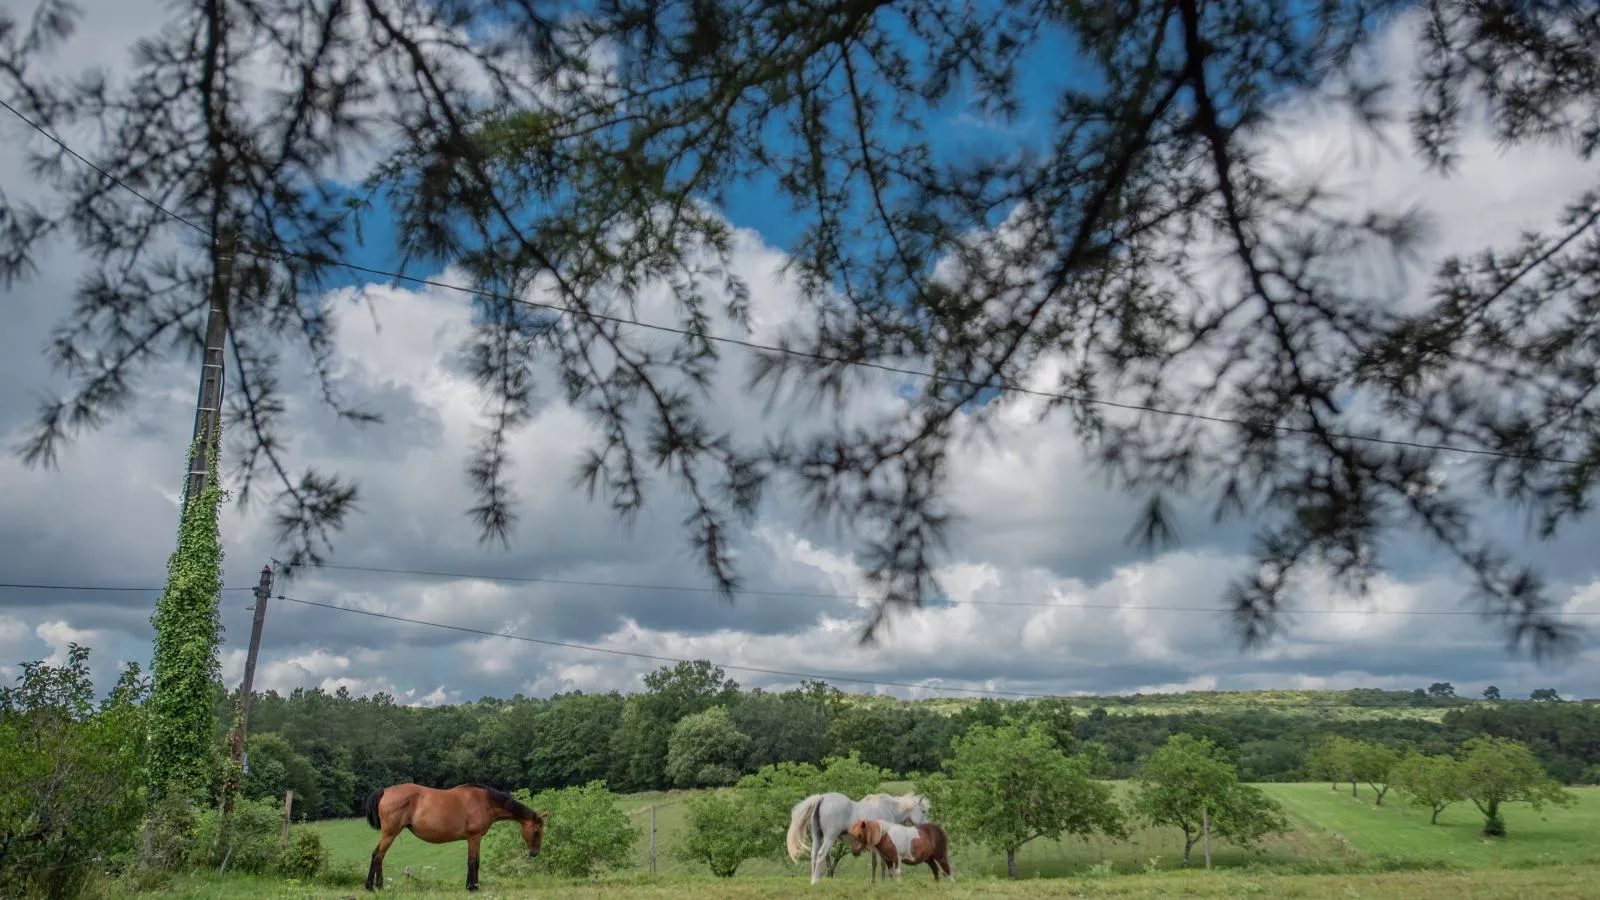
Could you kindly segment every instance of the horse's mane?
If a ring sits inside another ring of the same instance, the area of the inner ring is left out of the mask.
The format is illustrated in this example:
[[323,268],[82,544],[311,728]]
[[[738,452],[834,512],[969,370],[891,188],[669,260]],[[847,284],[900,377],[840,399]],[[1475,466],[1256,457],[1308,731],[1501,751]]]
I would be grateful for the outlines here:
[[493,804],[507,811],[520,820],[534,818],[538,815],[530,808],[519,801],[508,792],[486,785],[478,783],[472,783],[464,786],[476,788],[485,791]]

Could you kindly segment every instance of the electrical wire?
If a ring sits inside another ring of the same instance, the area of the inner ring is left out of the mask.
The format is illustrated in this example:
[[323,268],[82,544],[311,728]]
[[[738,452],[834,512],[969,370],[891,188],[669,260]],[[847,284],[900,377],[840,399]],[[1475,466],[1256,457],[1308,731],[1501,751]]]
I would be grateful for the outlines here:
[[[640,590],[703,593],[721,593],[714,587],[586,580],[530,576],[496,575],[325,563],[305,563],[303,567],[308,568],[496,582],[548,584]],[[967,606],[1112,610],[1130,610],[1171,612],[1228,613],[1234,611],[1229,607],[1113,603],[992,600],[971,599],[949,602],[952,607]],[[1347,615],[1478,616],[1479,611],[1460,609],[1420,609],[1398,610],[1370,609],[1317,609],[1285,608],[1287,614]],[[784,598],[807,598],[858,601],[865,599],[859,595],[819,592],[741,589],[732,590],[732,595]],[[1600,610],[1574,610],[1551,613],[1554,615],[1600,616]]]

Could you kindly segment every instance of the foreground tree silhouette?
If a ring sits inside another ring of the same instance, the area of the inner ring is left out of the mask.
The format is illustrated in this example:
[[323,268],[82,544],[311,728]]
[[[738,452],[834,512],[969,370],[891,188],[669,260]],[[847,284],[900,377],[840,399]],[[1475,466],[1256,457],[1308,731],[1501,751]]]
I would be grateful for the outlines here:
[[[37,15],[0,14],[0,96],[48,128],[85,137],[89,158],[194,223],[181,226],[41,142],[35,169],[57,198],[0,205],[0,274],[22,276],[45,238],[70,232],[96,262],[51,347],[73,388],[44,407],[24,455],[48,463],[71,436],[120,410],[139,371],[196,346],[214,234],[236,228],[244,242],[230,322],[232,428],[248,501],[254,475],[270,474],[289,565],[318,560],[359,499],[354,484],[323,472],[292,473],[275,341],[292,338],[312,360],[322,399],[349,420],[372,421],[334,390],[336,338],[320,288],[353,241],[352,220],[378,192],[393,200],[405,260],[454,263],[480,290],[468,360],[491,405],[487,434],[470,463],[483,537],[507,541],[514,523],[507,436],[531,417],[541,365],[597,424],[600,437],[580,476],[625,518],[642,508],[649,469],[666,471],[690,496],[689,540],[720,589],[739,587],[730,544],[774,477],[794,478],[819,512],[857,529],[864,563],[884,595],[863,637],[875,634],[884,612],[928,597],[947,524],[951,445],[988,421],[995,390],[1039,385],[1116,484],[1149,500],[1138,534],[1153,544],[1175,538],[1173,498],[1188,496],[1259,527],[1259,560],[1230,590],[1236,628],[1247,643],[1272,635],[1303,571],[1317,565],[1364,589],[1386,532],[1418,529],[1461,561],[1480,607],[1514,647],[1542,655],[1574,646],[1537,575],[1492,540],[1479,517],[1480,488],[1528,507],[1548,537],[1586,509],[1600,459],[1600,311],[1594,303],[1600,194],[1585,184],[1549,232],[1441,265],[1426,303],[1402,302],[1403,288],[1365,273],[1365,262],[1419,251],[1428,231],[1418,210],[1355,207],[1317,180],[1281,176],[1263,156],[1289,100],[1344,106],[1365,124],[1405,116],[1416,154],[1443,171],[1456,161],[1466,108],[1482,108],[1502,143],[1552,142],[1588,159],[1600,141],[1600,24],[1578,4],[1324,0],[1296,17],[1269,0],[981,3],[952,0],[596,0],[579,16],[519,0],[206,0],[171,6],[166,30],[142,47],[131,79],[58,82],[38,70],[79,15],[63,0],[43,0]],[[807,226],[790,251],[807,307],[779,353],[756,353],[753,386],[843,403],[874,365],[925,370],[904,412],[762,444],[706,422],[699,388],[722,361],[708,330],[736,338],[748,324],[746,289],[729,272],[730,230],[710,208],[756,174],[775,186]],[[964,87],[979,112],[1003,120],[1020,114],[1018,72],[1059,46],[1076,48],[1047,110],[1048,142],[943,153],[937,105]],[[1420,24],[1414,99],[1395,109],[1359,50],[1383,17],[1410,8]],[[643,291],[667,285],[685,337],[663,350],[658,334],[623,324]],[[386,160],[354,197],[329,186],[344,149],[379,136]],[[1445,443],[1467,448],[1477,478],[1441,478]],[[565,315],[538,313],[504,298],[534,289]]]

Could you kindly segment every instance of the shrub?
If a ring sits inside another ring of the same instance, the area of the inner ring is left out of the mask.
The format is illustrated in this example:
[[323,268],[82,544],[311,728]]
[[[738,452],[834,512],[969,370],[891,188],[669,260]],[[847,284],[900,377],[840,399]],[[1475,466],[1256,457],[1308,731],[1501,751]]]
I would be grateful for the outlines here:
[[168,790],[152,807],[144,821],[138,856],[138,868],[149,871],[175,871],[183,869],[196,849],[198,818],[196,805],[179,790]]
[[768,824],[762,814],[762,808],[741,790],[714,793],[686,801],[688,828],[686,836],[674,850],[676,856],[685,861],[706,864],[714,875],[724,878],[732,877],[744,860],[768,854],[771,850]]
[[308,827],[298,826],[291,829],[279,863],[280,872],[291,877],[306,879],[316,876],[329,865],[330,855],[317,831]]
[[269,872],[277,867],[280,854],[278,844],[282,819],[281,800],[249,800],[238,797],[232,812],[224,818],[217,808],[205,809],[197,816],[196,839],[192,860],[197,865],[214,869],[221,868],[225,862],[228,871],[256,874]]
[[71,644],[65,666],[25,663],[17,686],[0,688],[0,897],[63,898],[76,896],[107,862],[135,850],[143,811],[140,789],[142,785],[143,717],[139,703],[147,687],[136,665],[126,669],[108,698],[96,706],[87,660],[89,649]]
[[604,781],[594,780],[583,786],[544,791],[532,797],[526,789],[515,792],[517,799],[534,809],[549,811],[540,856],[529,860],[520,833],[520,824],[497,825],[485,836],[483,859],[492,872],[509,875],[543,872],[564,877],[589,877],[606,868],[621,868],[633,863],[635,848],[642,835],[619,805],[617,796],[608,790]]

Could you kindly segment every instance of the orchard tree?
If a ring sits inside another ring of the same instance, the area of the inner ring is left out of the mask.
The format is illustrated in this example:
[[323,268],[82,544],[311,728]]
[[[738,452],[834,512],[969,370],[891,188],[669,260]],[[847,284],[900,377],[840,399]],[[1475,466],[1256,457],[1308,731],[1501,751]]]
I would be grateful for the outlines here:
[[1574,796],[1548,775],[1526,744],[1506,738],[1483,735],[1467,740],[1461,747],[1460,775],[1463,795],[1475,805],[1486,819],[1482,834],[1491,837],[1501,837],[1507,834],[1500,807],[1508,803],[1528,803],[1536,812],[1547,804],[1566,806],[1574,802]]
[[688,828],[672,852],[685,861],[705,864],[716,877],[731,878],[744,860],[771,855],[773,847],[769,840],[770,822],[763,817],[764,808],[738,790],[725,790],[706,794],[685,801]]
[[548,820],[540,855],[530,860],[518,830],[507,827],[491,828],[484,838],[484,856],[490,870],[506,875],[546,873],[565,878],[590,878],[604,870],[617,870],[632,865],[642,832],[620,805],[619,798],[599,780],[586,784],[532,794],[523,788],[513,792],[516,799],[533,809],[547,812]]
[[953,743],[953,756],[943,764],[946,771],[918,782],[917,789],[927,796],[939,822],[959,840],[967,840],[1005,854],[1009,878],[1017,878],[1016,852],[1027,843],[1042,837],[1059,841],[1063,833],[1085,837],[1097,832],[1120,839],[1127,836],[1124,813],[1114,801],[1110,787],[1090,779],[1086,765],[1059,752],[1051,735],[1036,727],[1011,724],[1001,726],[975,725]]
[[1411,804],[1431,809],[1430,824],[1437,825],[1438,815],[1449,806],[1465,799],[1465,786],[1463,782],[1461,762],[1448,755],[1427,755],[1411,753],[1396,765],[1392,778],[1394,786],[1410,799]]
[[1337,790],[1340,783],[1346,782],[1350,784],[1353,797],[1358,795],[1358,759],[1360,752],[1358,742],[1335,735],[1322,740],[1308,755],[1308,767],[1315,777],[1323,778],[1330,781],[1333,790]]
[[1184,866],[1190,865],[1192,847],[1209,833],[1218,838],[1247,848],[1255,846],[1268,834],[1285,832],[1288,825],[1277,804],[1256,788],[1240,783],[1235,767],[1209,739],[1178,732],[1160,748],[1141,761],[1134,777],[1133,809],[1153,825],[1177,827],[1184,833]]
[[[28,150],[44,199],[0,201],[0,277],[26,277],[51,237],[74,238],[85,260],[76,301],[49,340],[68,387],[43,405],[22,453],[47,464],[78,434],[128,412],[139,376],[196,351],[218,262],[231,257],[227,389],[246,501],[267,478],[289,567],[320,560],[359,504],[358,486],[335,473],[294,470],[289,404],[320,401],[352,424],[379,418],[342,396],[329,280],[372,218],[393,221],[401,265],[450,266],[474,293],[467,359],[486,399],[487,433],[467,462],[475,497],[469,513],[483,539],[509,542],[516,523],[509,445],[551,383],[592,420],[595,442],[576,474],[624,520],[638,516],[663,472],[690,498],[685,543],[728,597],[742,584],[731,545],[781,479],[861,535],[861,559],[882,598],[862,635],[932,594],[952,511],[952,447],[1001,412],[994,394],[1039,384],[1048,414],[1070,416],[1088,457],[1117,487],[1145,501],[1138,534],[1153,544],[1173,540],[1180,499],[1253,523],[1260,553],[1228,590],[1234,626],[1247,643],[1271,637],[1302,573],[1326,566],[1347,586],[1366,589],[1390,534],[1422,532],[1460,561],[1476,596],[1512,646],[1541,655],[1577,646],[1541,578],[1497,541],[1480,493],[1526,505],[1549,538],[1591,505],[1600,443],[1600,343],[1593,303],[1600,191],[1575,183],[1566,211],[1510,245],[1442,260],[1420,298],[1400,279],[1351,276],[1431,250],[1428,216],[1392,196],[1354,203],[1317,175],[1277,165],[1285,120],[1302,108],[1344,109],[1360,125],[1410,124],[1409,150],[1434,171],[1453,174],[1469,117],[1482,116],[1500,146],[1542,145],[1586,159],[1600,146],[1600,25],[1582,3],[1513,3],[1328,0],[1287,11],[1279,0],[1176,0],[1131,4],[857,0],[639,0],[567,8],[521,0],[220,0],[167,4],[160,31],[139,41],[122,73],[51,74],[83,12],[65,0],[37,0],[37,9],[0,12],[0,98],[172,215],[116,186],[41,137]],[[770,349],[754,349],[748,387],[832,405],[817,428],[775,442],[709,423],[703,385],[722,362],[718,345],[750,335],[749,287],[731,273],[732,233],[715,204],[759,188],[797,224],[787,251],[802,305]],[[1407,95],[1369,66],[1373,30],[1405,12],[1416,28]],[[919,374],[903,407],[866,419],[841,409],[884,367]],[[949,143],[952,115],[1044,123],[1033,140]],[[351,150],[383,158],[357,191],[335,187]],[[636,328],[633,307],[648,292],[670,293],[671,310]],[[308,362],[311,384],[291,398],[279,374]],[[1070,67],[1044,61],[1061,46],[1074,47]],[[1437,477],[1458,459],[1473,477]]]
[[1400,754],[1392,747],[1371,742],[1357,741],[1351,743],[1351,766],[1354,777],[1369,785],[1376,793],[1376,805],[1382,806],[1384,798],[1391,786],[1394,768],[1400,760]]

